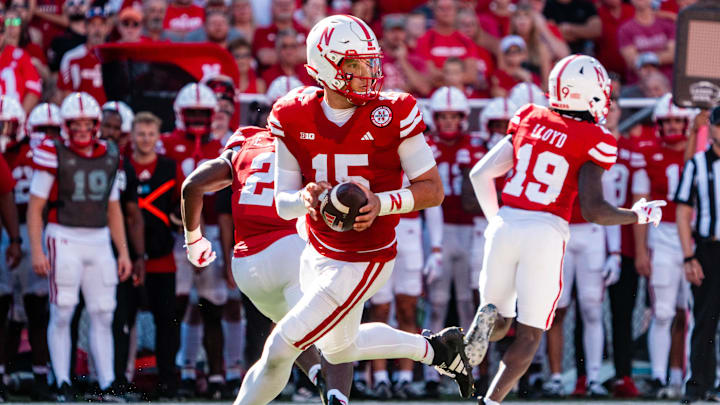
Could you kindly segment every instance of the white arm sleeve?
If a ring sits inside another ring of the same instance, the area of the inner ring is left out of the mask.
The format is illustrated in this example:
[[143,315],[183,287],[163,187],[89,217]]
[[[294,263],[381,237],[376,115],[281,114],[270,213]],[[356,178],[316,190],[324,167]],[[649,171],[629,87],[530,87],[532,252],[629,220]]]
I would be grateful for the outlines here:
[[650,180],[645,169],[639,169],[633,174],[632,183],[632,194],[643,195],[650,194]]
[[[620,225],[611,225],[605,227],[605,233],[608,252],[617,253],[621,252],[621,234]],[[605,171],[602,177],[602,181],[604,198],[606,201],[614,206],[618,206],[617,196],[615,190],[614,181],[613,177],[609,171]]]
[[486,218],[490,219],[496,215],[499,209],[494,179],[503,175],[509,171],[513,165],[513,146],[511,140],[511,136],[508,135],[495,145],[472,169],[470,173],[470,179],[476,196]]
[[291,220],[305,215],[307,212],[301,197],[302,183],[302,176],[299,164],[296,159],[290,152],[281,140],[276,138],[275,143],[276,148],[275,161],[276,168],[274,176],[276,209],[279,216],[286,220]]
[[418,134],[403,141],[398,148],[398,152],[403,170],[409,179],[412,180],[423,174],[432,168],[435,164],[434,156],[430,147],[427,143],[423,134]]
[[44,170],[33,170],[33,176],[31,181],[30,190],[31,195],[45,199],[48,199],[55,179],[54,175]]
[[118,177],[120,176],[115,176],[112,187],[109,197],[109,201],[118,201],[120,197],[119,181]]
[[425,209],[424,211],[427,231],[431,247],[442,247],[443,231],[443,214],[440,206],[434,206]]

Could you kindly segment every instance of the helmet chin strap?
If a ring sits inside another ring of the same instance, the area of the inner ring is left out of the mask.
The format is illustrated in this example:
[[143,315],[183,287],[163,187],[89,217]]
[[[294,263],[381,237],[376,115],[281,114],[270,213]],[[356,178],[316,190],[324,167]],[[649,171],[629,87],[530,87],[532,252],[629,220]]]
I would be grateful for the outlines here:
[[685,134],[681,133],[675,133],[677,134],[672,134],[662,135],[662,138],[663,142],[669,145],[673,145],[684,141],[688,139],[687,138]]
[[445,132],[437,130],[437,135],[442,139],[450,141],[457,139],[461,134],[460,130],[452,132]]

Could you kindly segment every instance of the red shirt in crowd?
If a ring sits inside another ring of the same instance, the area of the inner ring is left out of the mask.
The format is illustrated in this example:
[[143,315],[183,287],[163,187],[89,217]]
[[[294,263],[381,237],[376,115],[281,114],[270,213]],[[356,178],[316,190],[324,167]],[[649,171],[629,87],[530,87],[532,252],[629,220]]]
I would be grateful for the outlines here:
[[244,89],[240,89],[240,93],[259,94],[258,87],[258,82],[259,78],[257,74],[254,69],[250,68],[248,71],[248,86]]
[[[61,26],[40,17],[34,16],[30,22],[30,27],[38,29],[42,34],[42,49],[49,49],[51,43],[53,39],[64,32],[65,28]],[[37,0],[36,5],[36,11],[38,11],[59,16],[63,15],[62,8],[64,0]]]
[[[387,90],[393,90],[406,91],[410,88],[406,77],[403,73],[396,58],[385,52],[382,64],[383,74],[383,88]],[[408,52],[407,57],[407,61],[412,67],[420,73],[425,73],[426,69],[425,61],[417,55]]]
[[611,14],[610,10],[604,5],[598,6],[598,15],[601,21],[602,27],[602,34],[595,42],[595,49],[596,57],[605,67],[609,71],[615,72],[625,77],[627,67],[624,59],[619,51],[618,38],[619,27],[634,16],[634,8],[629,4],[621,3],[621,7],[620,16],[617,18]]
[[[263,72],[262,77],[268,87],[276,78],[286,75],[286,74],[280,66],[279,63],[268,68]],[[316,85],[316,81],[311,78],[303,64],[299,64],[295,66],[294,72],[292,75],[302,82],[304,85],[309,86]]]
[[203,8],[196,5],[182,6],[174,4],[170,4],[167,9],[163,25],[164,29],[175,32],[186,33],[203,27],[205,17],[205,13]]
[[[505,71],[500,69],[496,69],[492,74],[492,77],[497,81],[497,85],[504,90],[509,93],[512,88],[523,81],[512,76]],[[540,78],[535,73],[531,73],[532,77],[532,82],[538,86],[541,86]]]
[[58,87],[60,90],[73,91],[83,91],[93,96],[100,105],[104,104],[107,100],[104,90],[103,85],[100,61],[92,50],[84,44],[69,51],[64,55],[60,65],[60,73],[58,77]]
[[491,11],[487,11],[478,15],[478,18],[480,25],[485,32],[497,38],[501,38],[510,34],[510,16],[501,16],[496,14]]
[[36,94],[40,98],[42,89],[41,82],[39,75],[32,63],[29,55],[24,51],[11,45],[5,45],[0,56],[0,94],[17,98],[21,103],[27,93],[31,93]]
[[451,57],[456,57],[461,59],[472,58],[478,58],[478,47],[471,39],[458,31],[453,32],[449,35],[443,35],[431,28],[421,37],[418,40],[416,51],[419,56],[426,60],[431,60],[437,68],[442,68],[445,60]]
[[[621,25],[618,32],[618,44],[620,49],[632,45],[637,49],[638,54],[646,52],[658,52],[666,49],[668,41],[675,41],[675,22],[665,18],[657,17],[652,25],[648,26],[641,25],[634,19],[630,19]],[[672,83],[672,64],[660,65],[660,69],[666,76]],[[628,81],[632,83],[636,81],[636,76],[632,70],[628,70]]]

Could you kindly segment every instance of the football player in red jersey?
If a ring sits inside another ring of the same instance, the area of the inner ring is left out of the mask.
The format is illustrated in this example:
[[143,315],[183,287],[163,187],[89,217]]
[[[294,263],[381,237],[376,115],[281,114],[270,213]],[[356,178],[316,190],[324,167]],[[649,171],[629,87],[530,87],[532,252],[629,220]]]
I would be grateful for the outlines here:
[[[61,109],[63,120],[64,140],[46,140],[32,152],[35,168],[31,182],[27,218],[33,269],[39,275],[49,277],[50,304],[50,320],[47,330],[49,351],[58,391],[58,401],[69,401],[71,394],[69,373],[71,360],[70,323],[81,289],[90,321],[90,346],[101,390],[100,400],[118,400],[110,386],[114,382],[112,322],[116,301],[116,285],[130,276],[132,266],[129,256],[120,204],[117,174],[119,152],[114,145],[97,139],[100,116],[100,106],[88,93],[72,93],[63,102]],[[49,209],[44,238],[47,249],[47,256],[43,248],[43,210],[47,205]],[[118,252],[117,262],[111,248],[111,240]]]
[[[227,300],[227,289],[224,269],[217,263],[199,272],[185,258],[185,251],[182,240],[178,239],[174,250],[177,266],[177,277],[176,292],[179,302],[178,308],[187,307],[190,291],[193,286],[197,289],[200,306],[189,310],[197,312],[189,317],[190,322],[183,324],[181,355],[184,366],[182,373],[179,394],[183,396],[195,396],[195,367],[201,341],[207,353],[210,372],[208,378],[208,395],[212,398],[220,399],[224,382],[223,371],[223,339],[222,320],[223,307]],[[212,137],[212,121],[218,105],[216,96],[212,90],[203,84],[189,83],[180,90],[174,102],[175,118],[175,129],[172,133],[163,135],[161,139],[163,154],[176,161],[180,182],[186,177],[201,163],[219,156],[223,148],[221,143]],[[205,197],[206,208],[202,214],[206,232],[218,251],[220,246],[214,195],[210,194]]]
[[[2,125],[2,132],[0,136],[0,150],[10,167],[15,184],[14,193],[15,203],[17,207],[20,237],[14,240],[9,240],[7,247],[11,249],[9,257],[12,258],[13,249],[20,249],[24,252],[29,252],[30,246],[26,222],[27,205],[30,197],[30,184],[33,172],[32,153],[25,129],[25,113],[17,99],[0,95],[0,121]],[[23,254],[12,274],[12,288],[19,288],[28,322],[29,339],[32,349],[32,360],[35,383],[31,395],[33,399],[54,400],[54,396],[50,394],[47,380],[49,355],[47,347],[48,285],[47,279],[34,273],[29,255]],[[5,280],[0,274],[0,284]],[[0,294],[5,290],[1,284]]]
[[[610,80],[603,66],[591,56],[571,55],[559,61],[549,75],[550,108],[529,104],[519,110],[509,123],[508,136],[493,148],[471,171],[471,177],[477,198],[489,222],[486,237],[485,258],[480,280],[481,305],[468,334],[468,356],[473,365],[482,361],[489,341],[498,340],[506,334],[517,312],[516,338],[503,357],[498,372],[485,397],[479,398],[479,402],[491,405],[501,402],[527,369],[537,349],[544,331],[550,328],[558,300],[562,291],[562,262],[569,233],[568,226],[573,202],[578,195],[583,216],[590,221],[604,225],[660,222],[662,201],[638,201],[631,210],[616,208],[604,200],[601,178],[604,170],[609,169],[616,160],[616,141],[612,134],[600,125],[607,114],[610,101]],[[498,209],[494,179],[507,173],[511,168],[514,172],[505,184],[502,194],[503,207]]]
[[[290,95],[277,101],[268,120],[271,133],[277,138],[275,188],[276,209],[280,217],[288,220],[306,216],[309,243],[301,255],[300,281],[303,297],[277,325],[269,337],[262,358],[248,371],[235,404],[265,404],[275,398],[287,382],[293,362],[302,351],[314,344],[321,350],[325,359],[333,364],[380,358],[407,358],[438,366],[454,376],[464,397],[472,394],[472,383],[464,352],[463,336],[459,328],[450,328],[428,337],[400,331],[381,323],[360,324],[363,305],[390,277],[396,252],[395,231],[399,214],[438,205],[443,197],[441,182],[430,150],[422,133],[424,126],[419,108],[412,96],[402,93],[381,93],[381,54],[377,40],[367,24],[353,16],[339,15],[325,18],[316,24],[307,39],[308,71],[324,88],[309,95]],[[321,193],[348,179],[364,189],[369,203],[361,208],[351,231],[341,233],[331,230],[318,215]],[[186,230],[193,241],[201,237],[200,228]],[[412,183],[408,188],[401,189],[403,171]]]
[[[274,141],[268,130],[255,127],[241,127],[233,134],[220,157],[203,164],[187,178],[183,185],[183,216],[186,227],[196,228],[203,208],[202,194],[217,191],[225,187],[231,187],[235,243],[232,261],[232,272],[235,285],[245,294],[262,313],[274,322],[278,322],[302,297],[300,286],[299,258],[306,243],[297,233],[296,220],[283,220],[276,212],[273,193],[275,148]],[[350,379],[352,371],[352,364],[327,366],[320,375],[320,358],[318,350],[312,347],[299,357],[297,363],[323,394],[323,403],[339,405],[348,401]],[[196,250],[202,248],[205,239],[188,242],[188,258],[199,266],[207,265],[196,260]]]
[[[650,394],[655,398],[679,399],[682,395],[684,355],[683,345],[686,322],[685,314],[690,296],[689,284],[683,273],[683,257],[675,220],[675,203],[671,200],[677,188],[685,161],[684,157],[690,127],[696,111],[677,107],[673,104],[670,92],[659,99],[652,114],[660,141],[658,147],[645,151],[645,167],[634,172],[632,193],[635,199],[646,198],[664,198],[669,195],[669,206],[659,226],[649,230],[645,227],[635,226],[634,231],[636,259],[635,264],[638,274],[648,278],[653,317],[648,334],[648,346],[652,370],[652,385]],[[670,361],[670,381],[666,380]]]
[[60,115],[60,110],[56,105],[48,103],[41,103],[34,108],[27,117],[26,130],[29,137],[29,144],[31,149],[35,149],[46,138],[53,140],[60,138],[62,123]]

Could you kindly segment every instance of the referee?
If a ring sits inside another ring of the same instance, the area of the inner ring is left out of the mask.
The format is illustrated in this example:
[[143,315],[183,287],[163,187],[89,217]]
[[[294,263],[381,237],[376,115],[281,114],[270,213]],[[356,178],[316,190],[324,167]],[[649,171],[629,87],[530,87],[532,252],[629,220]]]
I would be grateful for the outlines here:
[[[690,367],[691,373],[686,385],[686,393],[681,403],[689,403],[700,400],[719,401],[713,389],[716,376],[716,344],[715,339],[720,313],[720,203],[720,132],[720,106],[714,108],[710,114],[709,140],[712,146],[706,151],[696,153],[685,165],[675,198],[677,205],[676,217],[678,232],[684,255],[684,272],[687,279],[691,284],[694,301],[693,312],[695,323],[691,338]],[[697,214],[694,231],[692,225],[694,209]],[[693,235],[695,239],[695,248],[693,251]]]

